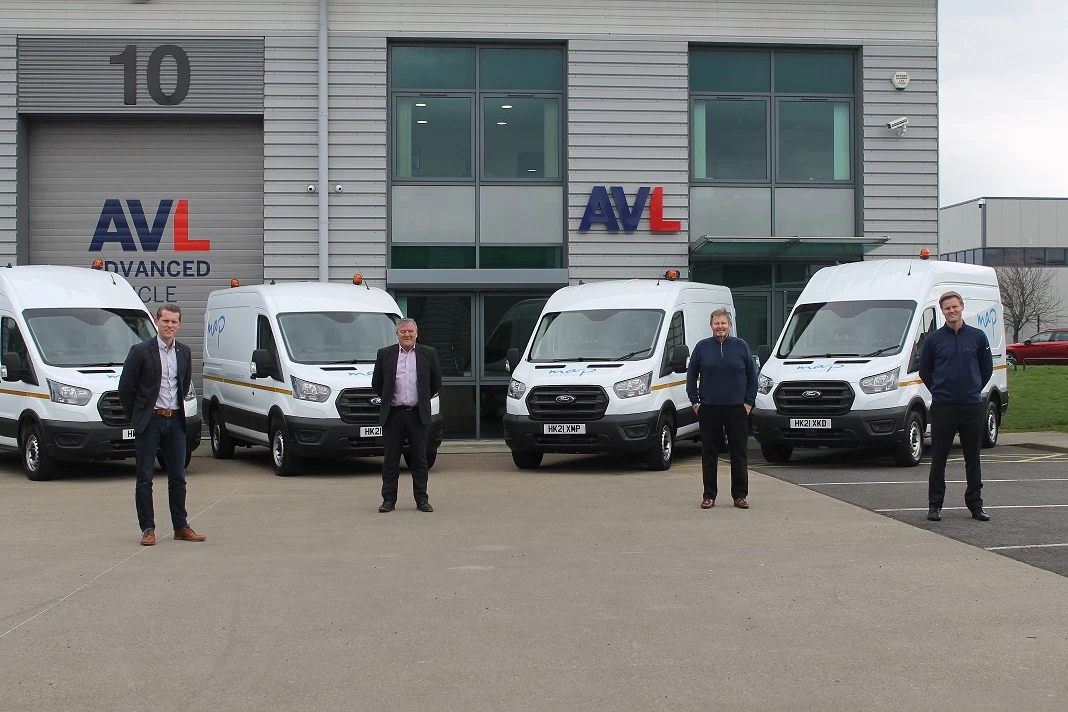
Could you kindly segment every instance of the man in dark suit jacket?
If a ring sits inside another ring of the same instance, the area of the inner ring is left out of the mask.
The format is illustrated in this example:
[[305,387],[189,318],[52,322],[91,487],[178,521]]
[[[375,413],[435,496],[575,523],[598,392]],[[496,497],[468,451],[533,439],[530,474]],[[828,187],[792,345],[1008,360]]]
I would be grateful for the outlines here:
[[416,343],[418,333],[415,320],[403,319],[398,323],[397,332],[399,344],[385,347],[378,351],[372,378],[372,388],[382,399],[379,419],[383,429],[384,450],[382,495],[383,501],[378,512],[391,512],[395,507],[398,489],[399,461],[404,441],[407,436],[415,502],[421,512],[433,512],[427,493],[428,471],[426,448],[431,420],[431,399],[441,388],[441,374],[435,348]]
[[174,339],[181,323],[181,311],[178,305],[169,303],[161,306],[156,313],[158,336],[131,347],[120,378],[118,392],[121,405],[132,421],[136,436],[136,478],[135,501],[143,545],[150,546],[156,544],[152,489],[152,480],[157,452],[161,452],[168,474],[170,512],[176,540],[204,541],[207,537],[194,533],[187,522],[185,465],[186,451],[186,421],[184,409],[185,396],[191,385],[192,362],[190,348]]

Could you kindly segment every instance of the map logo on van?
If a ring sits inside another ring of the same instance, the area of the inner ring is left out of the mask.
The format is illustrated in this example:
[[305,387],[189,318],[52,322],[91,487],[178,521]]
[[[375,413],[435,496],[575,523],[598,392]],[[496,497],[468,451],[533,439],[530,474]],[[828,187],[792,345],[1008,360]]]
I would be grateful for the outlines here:
[[[627,232],[633,232],[637,230],[648,200],[650,204],[649,228],[651,232],[679,232],[681,228],[681,220],[665,220],[663,216],[663,186],[652,187],[644,186],[640,187],[631,205],[622,186],[611,186],[611,200],[606,186],[593,186],[586,208],[579,227],[579,231],[589,231],[594,223],[603,223],[609,232],[618,232],[622,222],[622,229]],[[616,211],[620,217],[617,222]],[[613,199],[615,206],[613,210]]]

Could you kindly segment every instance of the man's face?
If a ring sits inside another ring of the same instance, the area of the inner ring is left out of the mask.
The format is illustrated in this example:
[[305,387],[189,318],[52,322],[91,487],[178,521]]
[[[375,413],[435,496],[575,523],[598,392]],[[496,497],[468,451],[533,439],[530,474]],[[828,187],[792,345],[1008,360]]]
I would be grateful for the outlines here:
[[954,328],[962,321],[963,303],[955,297],[951,297],[944,300],[941,305],[941,310],[945,318],[947,324]]
[[724,315],[717,315],[712,318],[711,323],[711,328],[714,336],[718,339],[723,339],[729,334],[730,326],[730,321],[728,317]]
[[398,339],[402,347],[409,351],[413,347],[416,342],[417,336],[417,327],[413,324],[409,322],[403,324],[398,327],[397,332]]
[[161,338],[165,341],[169,341],[174,338],[181,324],[180,315],[176,313],[164,310],[154,319]]

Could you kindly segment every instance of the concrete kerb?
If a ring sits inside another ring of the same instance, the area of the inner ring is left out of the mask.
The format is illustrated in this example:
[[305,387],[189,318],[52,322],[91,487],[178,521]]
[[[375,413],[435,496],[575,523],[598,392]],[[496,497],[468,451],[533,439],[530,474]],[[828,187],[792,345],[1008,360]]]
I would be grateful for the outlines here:
[[1068,433],[1064,433],[1052,431],[1044,431],[1042,432],[1030,432],[1008,433],[1002,432],[999,436],[999,446],[1023,447],[1052,452],[1068,453]]

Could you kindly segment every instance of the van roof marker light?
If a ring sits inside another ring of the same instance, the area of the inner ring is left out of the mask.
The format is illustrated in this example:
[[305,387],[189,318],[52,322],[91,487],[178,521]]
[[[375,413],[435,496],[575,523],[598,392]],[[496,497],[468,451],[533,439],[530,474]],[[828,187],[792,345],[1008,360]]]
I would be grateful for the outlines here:
[[920,249],[920,257],[923,261],[929,259],[930,255],[930,251],[927,247]]
[[235,288],[240,286],[240,282],[237,278],[233,278],[230,282],[230,286],[231,288]]
[[92,265],[92,269],[97,270],[103,270],[104,266],[104,261],[100,258],[98,258],[93,261]]
[[355,273],[352,279],[352,283],[357,286],[363,285],[363,278],[361,273]]
[[670,269],[665,272],[665,278],[670,281],[675,281],[679,279],[680,275],[679,270],[675,269]]

